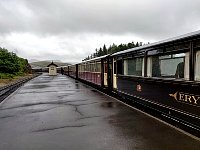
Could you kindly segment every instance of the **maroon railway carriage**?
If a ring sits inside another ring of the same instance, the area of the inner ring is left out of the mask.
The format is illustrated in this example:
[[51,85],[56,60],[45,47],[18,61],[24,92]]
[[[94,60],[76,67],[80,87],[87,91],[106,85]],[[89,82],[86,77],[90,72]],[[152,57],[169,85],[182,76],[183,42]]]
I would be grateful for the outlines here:
[[151,110],[160,116],[167,118],[172,120],[188,131],[196,135],[200,136],[200,31],[197,31],[181,36],[150,44],[116,53],[93,59],[68,67],[68,74],[78,79],[99,87],[102,89],[107,89],[108,93],[115,93],[125,99],[143,107]]
[[165,117],[170,118],[178,123],[191,128],[200,135],[200,64],[200,31],[190,33],[185,35],[155,43],[139,47],[116,53],[110,56],[113,61],[113,88],[117,89],[118,94],[144,106],[150,108]]
[[[80,79],[96,85],[101,86],[103,87],[104,85],[104,79],[106,82],[107,78],[106,79],[107,75],[108,74],[104,73],[104,66],[102,64],[103,60],[107,58],[109,56],[107,55],[105,56],[104,56],[96,58],[90,60],[84,61],[81,63],[77,64],[78,70],[78,78]],[[105,80],[104,78],[105,75]]]
[[[76,64],[75,64],[68,66],[67,73],[67,75],[69,75],[71,77],[76,78],[77,77],[76,74]],[[65,68],[64,69],[65,71]]]

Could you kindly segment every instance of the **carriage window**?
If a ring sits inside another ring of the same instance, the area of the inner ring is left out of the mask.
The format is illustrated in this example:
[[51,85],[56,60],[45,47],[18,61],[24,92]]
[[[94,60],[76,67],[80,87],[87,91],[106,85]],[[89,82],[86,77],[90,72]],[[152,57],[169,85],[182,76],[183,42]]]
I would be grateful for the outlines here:
[[73,66],[72,70],[75,72],[75,66]]
[[200,81],[200,51],[197,51],[196,54],[196,63],[195,67],[196,65],[195,70],[195,80],[196,80]]
[[87,73],[87,64],[85,64],[85,70]]
[[91,68],[92,70],[91,64],[89,64],[89,72],[91,72]]
[[129,75],[142,76],[142,70],[143,58],[136,58],[132,59],[124,60],[124,75]]
[[84,70],[84,65],[81,65],[81,69],[83,73]]
[[94,72],[94,64],[92,62],[91,66],[91,70],[89,71]]
[[160,56],[156,56],[152,57],[152,77],[157,77],[174,78],[184,78],[184,69],[185,53],[179,53],[181,54],[176,54]]
[[117,74],[123,74],[123,60],[121,59],[119,60],[117,60],[117,65],[116,63],[117,69],[116,68]]
[[89,72],[91,72],[91,64],[89,62]]
[[93,72],[96,72],[96,61],[93,65]]
[[101,64],[99,63],[97,63],[97,68],[96,72],[101,72]]
[[89,69],[89,64],[86,64],[86,70],[88,73]]
[[96,72],[96,65],[97,64],[93,63],[93,72]]

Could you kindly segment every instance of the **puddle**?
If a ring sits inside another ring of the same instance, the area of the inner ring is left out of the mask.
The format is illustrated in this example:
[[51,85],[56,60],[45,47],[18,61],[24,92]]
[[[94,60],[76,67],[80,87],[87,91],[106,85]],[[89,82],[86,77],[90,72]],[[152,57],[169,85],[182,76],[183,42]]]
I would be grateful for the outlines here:
[[37,84],[39,85],[32,85],[25,88],[29,89],[40,89],[50,87],[49,85],[43,85]]
[[119,104],[115,102],[103,102],[101,105],[102,107],[113,108],[117,107]]

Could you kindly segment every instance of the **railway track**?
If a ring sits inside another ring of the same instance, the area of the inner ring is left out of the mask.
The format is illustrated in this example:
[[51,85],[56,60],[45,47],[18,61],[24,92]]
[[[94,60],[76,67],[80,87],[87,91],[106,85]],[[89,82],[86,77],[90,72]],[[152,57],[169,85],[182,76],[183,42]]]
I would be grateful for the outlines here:
[[2,87],[0,87],[0,103],[7,97],[21,86],[25,83],[34,78],[42,74],[34,74],[33,76],[22,79],[7,85]]

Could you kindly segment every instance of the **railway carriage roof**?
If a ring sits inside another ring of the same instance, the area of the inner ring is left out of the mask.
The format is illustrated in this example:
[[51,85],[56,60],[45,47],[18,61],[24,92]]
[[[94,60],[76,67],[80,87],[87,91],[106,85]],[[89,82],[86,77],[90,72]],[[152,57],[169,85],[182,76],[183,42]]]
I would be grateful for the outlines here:
[[80,62],[83,63],[93,61],[95,61],[106,57],[110,55],[105,55],[103,56],[102,56],[91,59],[84,61]]
[[139,50],[153,47],[158,46],[162,44],[164,44],[177,41],[186,39],[191,38],[196,36],[200,36],[200,30],[198,31],[197,31],[189,33],[182,35],[172,38],[171,38],[157,42],[150,44],[134,48],[118,52],[111,55],[112,56],[120,55],[121,54],[128,53],[130,52]]
[[102,56],[91,59],[77,63],[75,63],[67,66],[75,66],[76,64],[80,64],[92,61],[101,60],[99,59],[106,58],[108,56],[109,56],[109,54],[107,55]]

